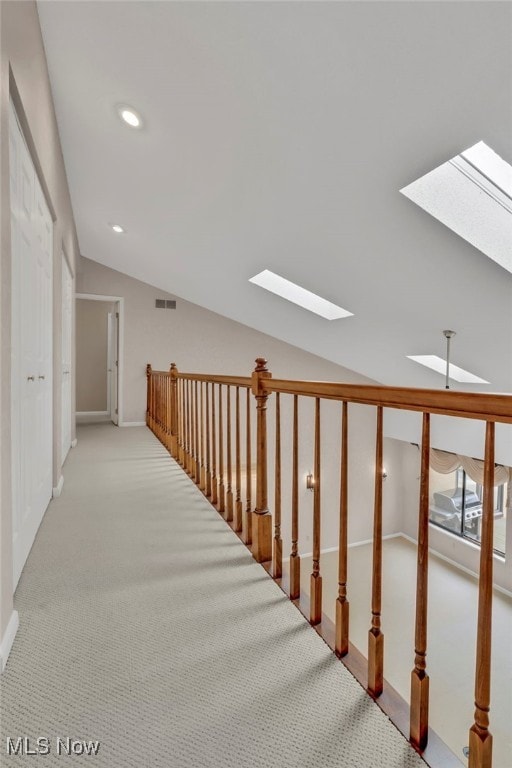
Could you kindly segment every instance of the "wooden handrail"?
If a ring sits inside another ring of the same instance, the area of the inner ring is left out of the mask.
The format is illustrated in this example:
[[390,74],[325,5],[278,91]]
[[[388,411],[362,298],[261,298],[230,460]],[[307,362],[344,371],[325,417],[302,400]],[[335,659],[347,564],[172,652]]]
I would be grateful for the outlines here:
[[265,385],[268,393],[275,392],[322,398],[410,411],[423,412],[503,423],[512,423],[512,399],[511,395],[480,393],[472,393],[452,391],[368,385],[345,384],[317,381],[297,381],[271,378]]
[[[322,634],[322,578],[320,574],[321,488],[321,452],[320,413],[322,400],[341,401],[338,591],[331,647],[352,671],[362,666],[352,660],[354,652],[349,640],[348,561],[348,503],[349,404],[376,407],[377,419],[374,478],[375,483],[374,504],[371,625],[368,635],[368,674],[356,673],[373,698],[385,699],[383,636],[381,625],[382,582],[383,416],[384,408],[421,412],[423,417],[419,503],[414,667],[411,674],[410,742],[422,753],[428,742],[429,677],[426,671],[427,644],[430,414],[486,421],[483,510],[481,540],[475,688],[475,718],[469,733],[469,768],[492,768],[492,737],[489,728],[491,649],[494,502],[493,498],[495,423],[512,424],[512,399],[510,395],[282,379],[273,378],[263,358],[258,358],[251,377],[179,372],[174,362],[168,371],[155,371],[148,363],[146,423],[240,536],[258,562],[266,563],[274,578],[282,584],[283,562],[282,557],[283,483],[281,395],[293,396],[289,509],[291,528],[291,550],[288,569],[288,594],[299,605],[301,594],[299,524],[299,397],[314,398],[313,547],[309,605],[301,609]],[[274,531],[268,506],[267,465],[271,452],[267,443],[267,401],[275,394],[275,448],[273,454],[274,498]],[[256,464],[255,503],[253,507],[252,456]],[[245,420],[241,414],[240,390],[246,391]],[[253,446],[251,413],[255,415],[256,439]],[[245,430],[245,451],[242,450],[242,434]],[[245,489],[245,504],[242,500],[242,484]],[[233,418],[232,386],[235,390]]]

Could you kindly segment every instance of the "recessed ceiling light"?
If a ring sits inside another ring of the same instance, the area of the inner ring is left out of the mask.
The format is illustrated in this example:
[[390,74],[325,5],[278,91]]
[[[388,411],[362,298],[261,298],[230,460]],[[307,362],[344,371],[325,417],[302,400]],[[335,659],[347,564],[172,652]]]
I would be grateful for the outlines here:
[[481,141],[400,190],[404,195],[507,270],[512,273],[512,250],[510,246],[512,239],[512,166]]
[[[407,357],[412,360],[431,369],[440,374],[445,375],[446,371],[446,360],[443,359],[436,355],[418,355],[414,356],[408,355]],[[480,384],[488,384],[489,382],[461,368],[450,363],[449,366],[449,378],[461,383]]]
[[124,233],[125,231],[123,227],[122,227],[118,224],[111,224],[109,225],[115,233]]
[[354,314],[342,308],[298,285],[268,270],[265,270],[249,279],[249,281],[285,299],[329,320],[344,318]]
[[129,106],[125,105],[120,105],[118,108],[118,112],[122,120],[131,127],[136,128],[140,128],[142,125],[142,119],[140,115],[136,110]]

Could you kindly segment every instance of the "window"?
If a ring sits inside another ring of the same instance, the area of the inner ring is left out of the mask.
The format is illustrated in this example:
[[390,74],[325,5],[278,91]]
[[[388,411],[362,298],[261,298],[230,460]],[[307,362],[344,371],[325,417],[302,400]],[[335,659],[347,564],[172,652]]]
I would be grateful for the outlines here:
[[[457,535],[471,540],[476,543],[480,543],[481,533],[483,487],[471,479],[461,467],[451,473],[443,474],[430,470],[430,521],[434,524]],[[494,537],[493,546],[495,551],[501,554],[505,554],[505,537],[506,515],[505,502],[507,485],[502,485],[494,487]]]

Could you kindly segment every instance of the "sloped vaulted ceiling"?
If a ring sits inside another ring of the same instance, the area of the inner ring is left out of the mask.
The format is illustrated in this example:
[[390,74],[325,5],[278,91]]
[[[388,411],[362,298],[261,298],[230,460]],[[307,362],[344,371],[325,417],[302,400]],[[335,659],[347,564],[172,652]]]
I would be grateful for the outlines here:
[[[459,387],[512,392],[512,276],[401,195],[398,190],[481,139],[512,163],[512,4],[499,2],[42,2],[38,5],[82,254],[380,381],[415,386],[442,386],[439,376],[408,360],[405,355],[444,354],[443,328],[456,329],[452,361],[490,381],[488,386]],[[349,310],[355,316],[330,322],[284,301],[248,282],[249,277],[268,268]],[[114,109],[120,101],[135,106],[145,118],[144,130],[132,131],[121,123]],[[123,224],[127,234],[116,237],[106,225],[111,220]]]

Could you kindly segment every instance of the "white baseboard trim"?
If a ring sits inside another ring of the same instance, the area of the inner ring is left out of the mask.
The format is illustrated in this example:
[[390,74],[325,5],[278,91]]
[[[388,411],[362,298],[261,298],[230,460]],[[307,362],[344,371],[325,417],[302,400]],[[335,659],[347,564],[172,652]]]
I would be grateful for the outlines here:
[[[364,540],[355,542],[348,544],[348,548],[353,548],[370,544],[373,544],[373,539]],[[396,532],[398,533],[388,534],[383,536],[382,539],[387,540],[403,536],[402,532]]]
[[[479,578],[478,574],[465,566],[434,549],[429,546],[429,553],[459,570],[474,578],[478,582]],[[492,588],[508,597],[512,597],[512,592],[501,586],[494,583]],[[417,540],[410,536],[402,532],[400,535],[405,539],[416,546],[417,546]],[[472,545],[476,549],[480,549],[476,545]]]
[[121,427],[135,427],[146,426],[146,422],[144,421],[139,421],[135,422],[123,422],[118,425]]
[[[349,548],[360,546],[373,543],[373,540],[365,540],[363,541],[355,542],[348,545],[348,549]],[[323,555],[334,552],[338,552],[338,546],[322,549],[321,548],[320,554]],[[383,540],[388,539],[399,537],[403,535],[402,533],[396,533],[383,536]],[[304,553],[300,552],[299,554],[301,558],[305,558],[312,557],[312,552]],[[290,558],[286,557],[287,558],[283,558],[283,562],[289,562]]]
[[13,610],[8,624],[0,643],[0,673],[3,672],[6,666],[9,655],[12,648],[19,625],[19,616],[17,611]]
[[106,416],[110,416],[109,411],[92,411],[88,412],[76,412],[76,416],[79,417],[89,417]]
[[52,494],[53,498],[58,498],[61,494],[64,482],[64,477],[61,473],[58,483],[56,487],[53,487],[53,491]]
[[73,441],[72,439],[71,446],[71,448],[74,448],[78,445],[77,444],[78,441],[76,437]]

